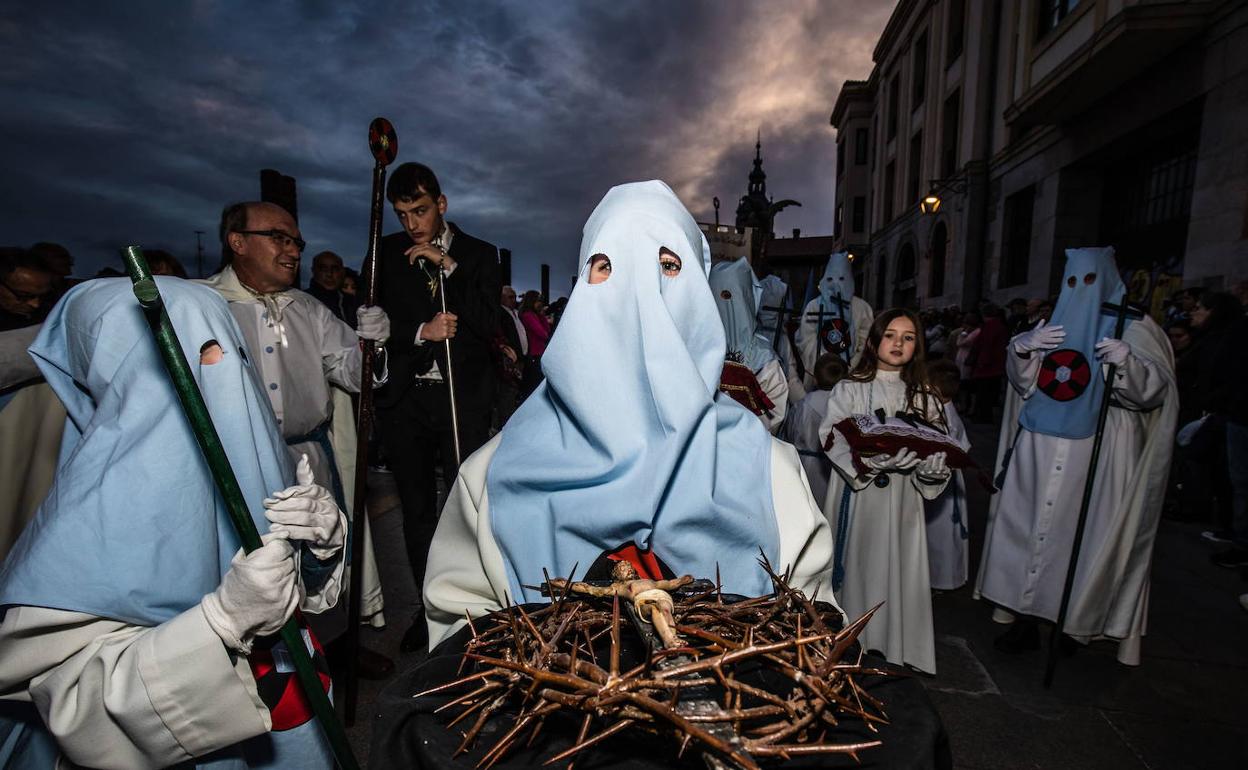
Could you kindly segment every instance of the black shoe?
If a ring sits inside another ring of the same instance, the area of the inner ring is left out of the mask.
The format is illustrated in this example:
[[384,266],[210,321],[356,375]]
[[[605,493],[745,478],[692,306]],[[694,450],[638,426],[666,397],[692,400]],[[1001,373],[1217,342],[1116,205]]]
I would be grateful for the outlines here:
[[1010,654],[1016,654],[1027,651],[1036,650],[1040,647],[1039,629],[1034,621],[1022,620],[1016,620],[1007,631],[994,639],[994,646],[998,651]]
[[1248,566],[1248,549],[1239,547],[1235,547],[1211,555],[1210,559],[1212,563],[1218,566],[1234,569],[1239,567]]
[[426,650],[428,643],[428,630],[427,625],[423,617],[417,617],[409,629],[404,635],[400,645],[400,651],[405,654],[416,652],[422,652]]
[[383,680],[392,675],[395,669],[395,662],[385,655],[361,646],[358,651],[357,674],[359,678],[371,680]]

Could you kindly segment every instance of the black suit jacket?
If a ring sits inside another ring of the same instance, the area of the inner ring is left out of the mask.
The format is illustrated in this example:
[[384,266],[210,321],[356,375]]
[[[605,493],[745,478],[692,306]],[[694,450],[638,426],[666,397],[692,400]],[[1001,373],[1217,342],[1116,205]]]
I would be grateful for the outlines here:
[[[463,232],[453,223],[448,223],[453,235],[448,254],[456,264],[454,271],[445,278],[447,309],[458,317],[458,330],[451,342],[457,397],[470,403],[478,393],[488,400],[492,388],[479,387],[494,378],[490,345],[497,331],[501,282],[497,247]],[[408,391],[415,377],[435,366],[446,376],[445,347],[443,343],[414,344],[418,328],[441,310],[440,299],[432,297],[429,290],[430,275],[436,278],[436,272],[421,259],[410,265],[404,252],[414,244],[403,231],[383,237],[378,264],[377,301],[391,320],[391,335],[387,343],[389,382],[375,395],[378,407],[387,408],[398,403]],[[464,403],[465,408],[481,408],[482,404]]]

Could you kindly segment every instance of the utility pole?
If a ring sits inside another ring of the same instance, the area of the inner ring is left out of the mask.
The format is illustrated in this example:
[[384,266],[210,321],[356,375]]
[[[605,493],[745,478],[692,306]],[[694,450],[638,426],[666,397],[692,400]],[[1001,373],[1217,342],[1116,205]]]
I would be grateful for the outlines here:
[[197,230],[195,231],[197,244],[196,248],[197,254],[197,258],[196,262],[197,266],[197,278],[204,278],[203,261],[204,255],[202,241],[202,236],[206,231]]

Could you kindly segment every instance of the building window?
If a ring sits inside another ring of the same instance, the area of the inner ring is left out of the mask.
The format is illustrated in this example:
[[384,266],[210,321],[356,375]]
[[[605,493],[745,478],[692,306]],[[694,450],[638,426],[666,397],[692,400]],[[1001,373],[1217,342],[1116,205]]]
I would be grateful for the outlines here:
[[838,177],[843,176],[845,168],[845,152],[844,141],[838,141],[837,144],[836,165]]
[[908,196],[907,200],[913,202],[919,200],[922,195],[922,140],[923,134],[921,130],[912,137],[909,150],[907,188]]
[[894,161],[887,164],[885,171],[885,176],[883,208],[883,224],[886,225],[893,220],[896,179],[895,180],[896,163]]
[[836,205],[834,224],[834,237],[838,238],[842,236],[843,222],[843,203],[839,202]]
[[1080,0],[1037,0],[1037,25],[1036,40],[1042,38],[1055,28],[1066,18],[1077,5]]
[[915,276],[916,270],[915,250],[911,244],[907,243],[899,250],[894,281],[893,307],[913,308],[917,306],[917,296]]
[[890,141],[896,137],[898,124],[900,81],[900,75],[895,73],[891,80],[889,88],[888,105],[888,112],[886,116],[886,121],[887,139]]
[[964,44],[965,16],[965,0],[950,0],[949,5],[948,31],[946,61],[946,66],[950,65],[959,57],[963,50]]
[[948,236],[947,228],[945,222],[938,222],[933,231],[930,252],[929,287],[928,296],[934,298],[944,294],[944,290]]
[[915,109],[924,102],[927,77],[928,35],[926,31],[918,38],[913,50],[913,73],[911,110]]
[[887,272],[887,262],[883,254],[880,254],[877,264],[878,273],[876,283],[876,291],[874,307],[880,309],[885,307],[885,303]]
[[[878,115],[874,115],[872,121],[871,136],[878,136]],[[876,154],[872,154],[870,167],[872,171],[875,168]]]
[[860,233],[864,231],[866,219],[866,196],[854,196],[853,201],[851,228],[852,232]]
[[952,176],[956,173],[958,166],[958,155],[960,108],[960,91],[955,90],[945,101],[943,108],[942,121],[941,154],[941,178],[947,178]]
[[999,288],[1003,288],[1025,284],[1028,280],[1034,204],[1035,200],[1035,186],[1030,186],[1007,197],[1005,201],[1004,212],[1001,266],[999,277]]
[[868,129],[864,128],[856,128],[854,140],[854,161],[855,165],[864,165],[868,163],[869,147],[869,134]]

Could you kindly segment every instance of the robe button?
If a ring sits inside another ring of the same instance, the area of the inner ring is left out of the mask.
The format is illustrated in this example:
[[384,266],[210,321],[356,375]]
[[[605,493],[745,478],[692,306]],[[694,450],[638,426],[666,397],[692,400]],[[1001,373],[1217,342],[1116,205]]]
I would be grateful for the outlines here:
[[270,354],[274,352],[274,348],[271,346],[266,346],[265,351]]
[[888,487],[890,483],[890,479],[885,473],[876,477],[873,482],[876,487],[880,488],[884,488]]
[[278,384],[276,383],[270,383],[269,385],[269,389],[272,390],[277,390],[278,388]]
[[[1061,471],[1063,466],[1059,465],[1055,467],[1057,471]],[[271,353],[271,348],[270,351]]]

